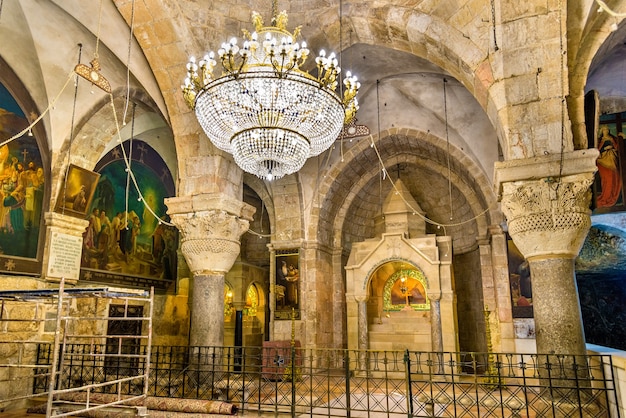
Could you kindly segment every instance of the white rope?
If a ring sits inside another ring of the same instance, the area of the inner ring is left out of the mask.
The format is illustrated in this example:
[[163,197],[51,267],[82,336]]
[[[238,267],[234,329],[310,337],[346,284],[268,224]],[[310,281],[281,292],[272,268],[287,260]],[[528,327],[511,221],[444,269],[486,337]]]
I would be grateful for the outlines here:
[[68,77],[60,92],[56,95],[47,108],[28,126],[24,129],[13,136],[7,139],[0,143],[0,147],[1,147],[21,137],[31,131],[34,126],[52,109],[55,107],[57,101],[71,80],[74,73],[73,69],[68,75]]
[[138,200],[142,202],[145,208],[158,220],[159,224],[163,224],[165,225],[174,227],[175,225],[171,223],[166,221],[158,215],[155,212],[151,206],[147,204],[141,191],[135,176],[131,168],[131,164],[125,149],[124,148],[119,124],[116,112],[113,95],[109,93],[112,110],[117,131],[118,141],[121,149],[124,162],[125,163],[127,172],[139,197]]
[[599,6],[598,12],[606,12],[610,15],[617,18],[621,18],[626,17],[626,13],[618,13],[610,9],[604,1],[600,0],[595,0],[596,2]]

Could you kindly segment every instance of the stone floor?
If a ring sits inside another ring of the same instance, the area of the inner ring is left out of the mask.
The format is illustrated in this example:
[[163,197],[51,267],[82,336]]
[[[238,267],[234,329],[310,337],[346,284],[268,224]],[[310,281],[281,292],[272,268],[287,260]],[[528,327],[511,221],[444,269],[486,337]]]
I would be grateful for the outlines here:
[[3,418],[8,418],[27,417],[43,417],[46,415],[44,414],[30,414],[26,412],[26,409],[18,409],[14,410],[5,412],[0,412],[0,417]]

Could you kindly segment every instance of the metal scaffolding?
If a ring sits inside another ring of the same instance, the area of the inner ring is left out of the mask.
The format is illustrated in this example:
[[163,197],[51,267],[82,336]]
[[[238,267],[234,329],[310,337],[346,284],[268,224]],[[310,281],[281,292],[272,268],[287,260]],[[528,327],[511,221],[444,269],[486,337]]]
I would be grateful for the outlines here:
[[[0,384],[11,392],[0,398],[0,407],[22,400],[46,397],[46,417],[63,417],[93,410],[118,406],[132,407],[141,416],[144,409],[135,405],[146,396],[148,390],[150,367],[150,351],[152,340],[152,322],[154,291],[108,287],[66,288],[63,279],[56,289],[0,291]],[[68,371],[77,360],[78,355],[82,364],[100,365],[101,370],[106,370],[106,364],[134,364],[132,375],[109,374],[105,372],[89,379],[67,379]],[[112,318],[109,313],[84,312],[76,308],[76,299],[91,299],[104,299],[125,307]],[[109,320],[122,321],[139,321],[142,335],[110,335],[106,332],[94,333],[93,330],[106,330]],[[43,344],[51,344],[50,340],[41,339],[43,331],[54,334],[49,361],[42,363],[38,349]],[[91,396],[95,392],[115,394],[113,402],[103,404],[92,403]],[[66,348],[76,344],[89,344],[93,349],[77,353],[69,352]],[[143,306],[142,315],[129,314],[129,307]],[[144,350],[127,350],[131,338],[134,346],[138,340]],[[133,395],[128,396],[130,387],[134,388]],[[29,304],[27,308],[22,309],[24,302]],[[106,345],[106,350],[101,349],[103,341]],[[56,306],[56,315],[52,315]]]

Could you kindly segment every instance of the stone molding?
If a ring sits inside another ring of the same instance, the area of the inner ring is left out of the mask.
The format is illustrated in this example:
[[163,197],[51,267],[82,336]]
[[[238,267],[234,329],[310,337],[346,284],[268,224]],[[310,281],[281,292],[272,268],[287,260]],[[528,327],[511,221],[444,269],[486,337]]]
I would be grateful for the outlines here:
[[427,290],[426,295],[431,302],[438,302],[441,300],[442,296],[442,291],[440,290],[436,291],[428,291]]
[[179,214],[196,213],[211,210],[218,210],[223,211],[249,221],[253,221],[253,216],[256,210],[254,207],[223,193],[210,193],[206,194],[198,194],[187,196],[174,197],[165,199],[165,203],[168,208],[168,215]]
[[499,199],[502,198],[503,186],[507,183],[525,180],[536,180],[552,178],[554,179],[582,173],[594,173],[597,171],[596,160],[599,154],[598,149],[585,149],[561,154],[551,154],[524,159],[517,159],[498,162],[494,163],[494,184]]
[[61,214],[56,212],[46,212],[44,216],[46,227],[54,230],[58,232],[66,233],[70,235],[78,236],[82,236],[89,224],[88,220],[78,218],[73,216]]
[[556,256],[574,257],[578,255],[591,225],[590,213],[591,186],[594,179],[594,172],[588,172],[557,178],[559,179],[547,178],[536,180],[526,180],[507,182],[502,185],[502,210],[508,221],[508,230],[517,247],[526,258]]

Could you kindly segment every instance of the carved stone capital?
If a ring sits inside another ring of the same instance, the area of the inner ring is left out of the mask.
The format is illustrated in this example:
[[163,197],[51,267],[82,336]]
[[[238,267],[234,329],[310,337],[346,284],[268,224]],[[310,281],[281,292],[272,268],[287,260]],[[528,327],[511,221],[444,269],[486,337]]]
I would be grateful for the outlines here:
[[428,298],[431,302],[439,302],[442,296],[441,291],[437,291],[431,292],[427,291],[426,294]]
[[219,210],[208,211],[171,215],[171,222],[181,231],[181,250],[193,274],[197,275],[224,274],[230,270],[240,252],[240,236],[247,231],[249,226],[249,221]]
[[224,274],[230,270],[240,252],[240,237],[247,231],[255,209],[243,202],[223,194],[206,194],[165,199],[172,222],[178,228],[181,234],[181,250],[193,275],[201,275]]
[[553,256],[575,257],[579,252],[591,225],[590,214],[591,185],[593,181],[593,171],[559,178],[548,178],[507,182],[502,184],[502,195],[501,208],[507,219],[509,233],[518,248],[526,258]]

